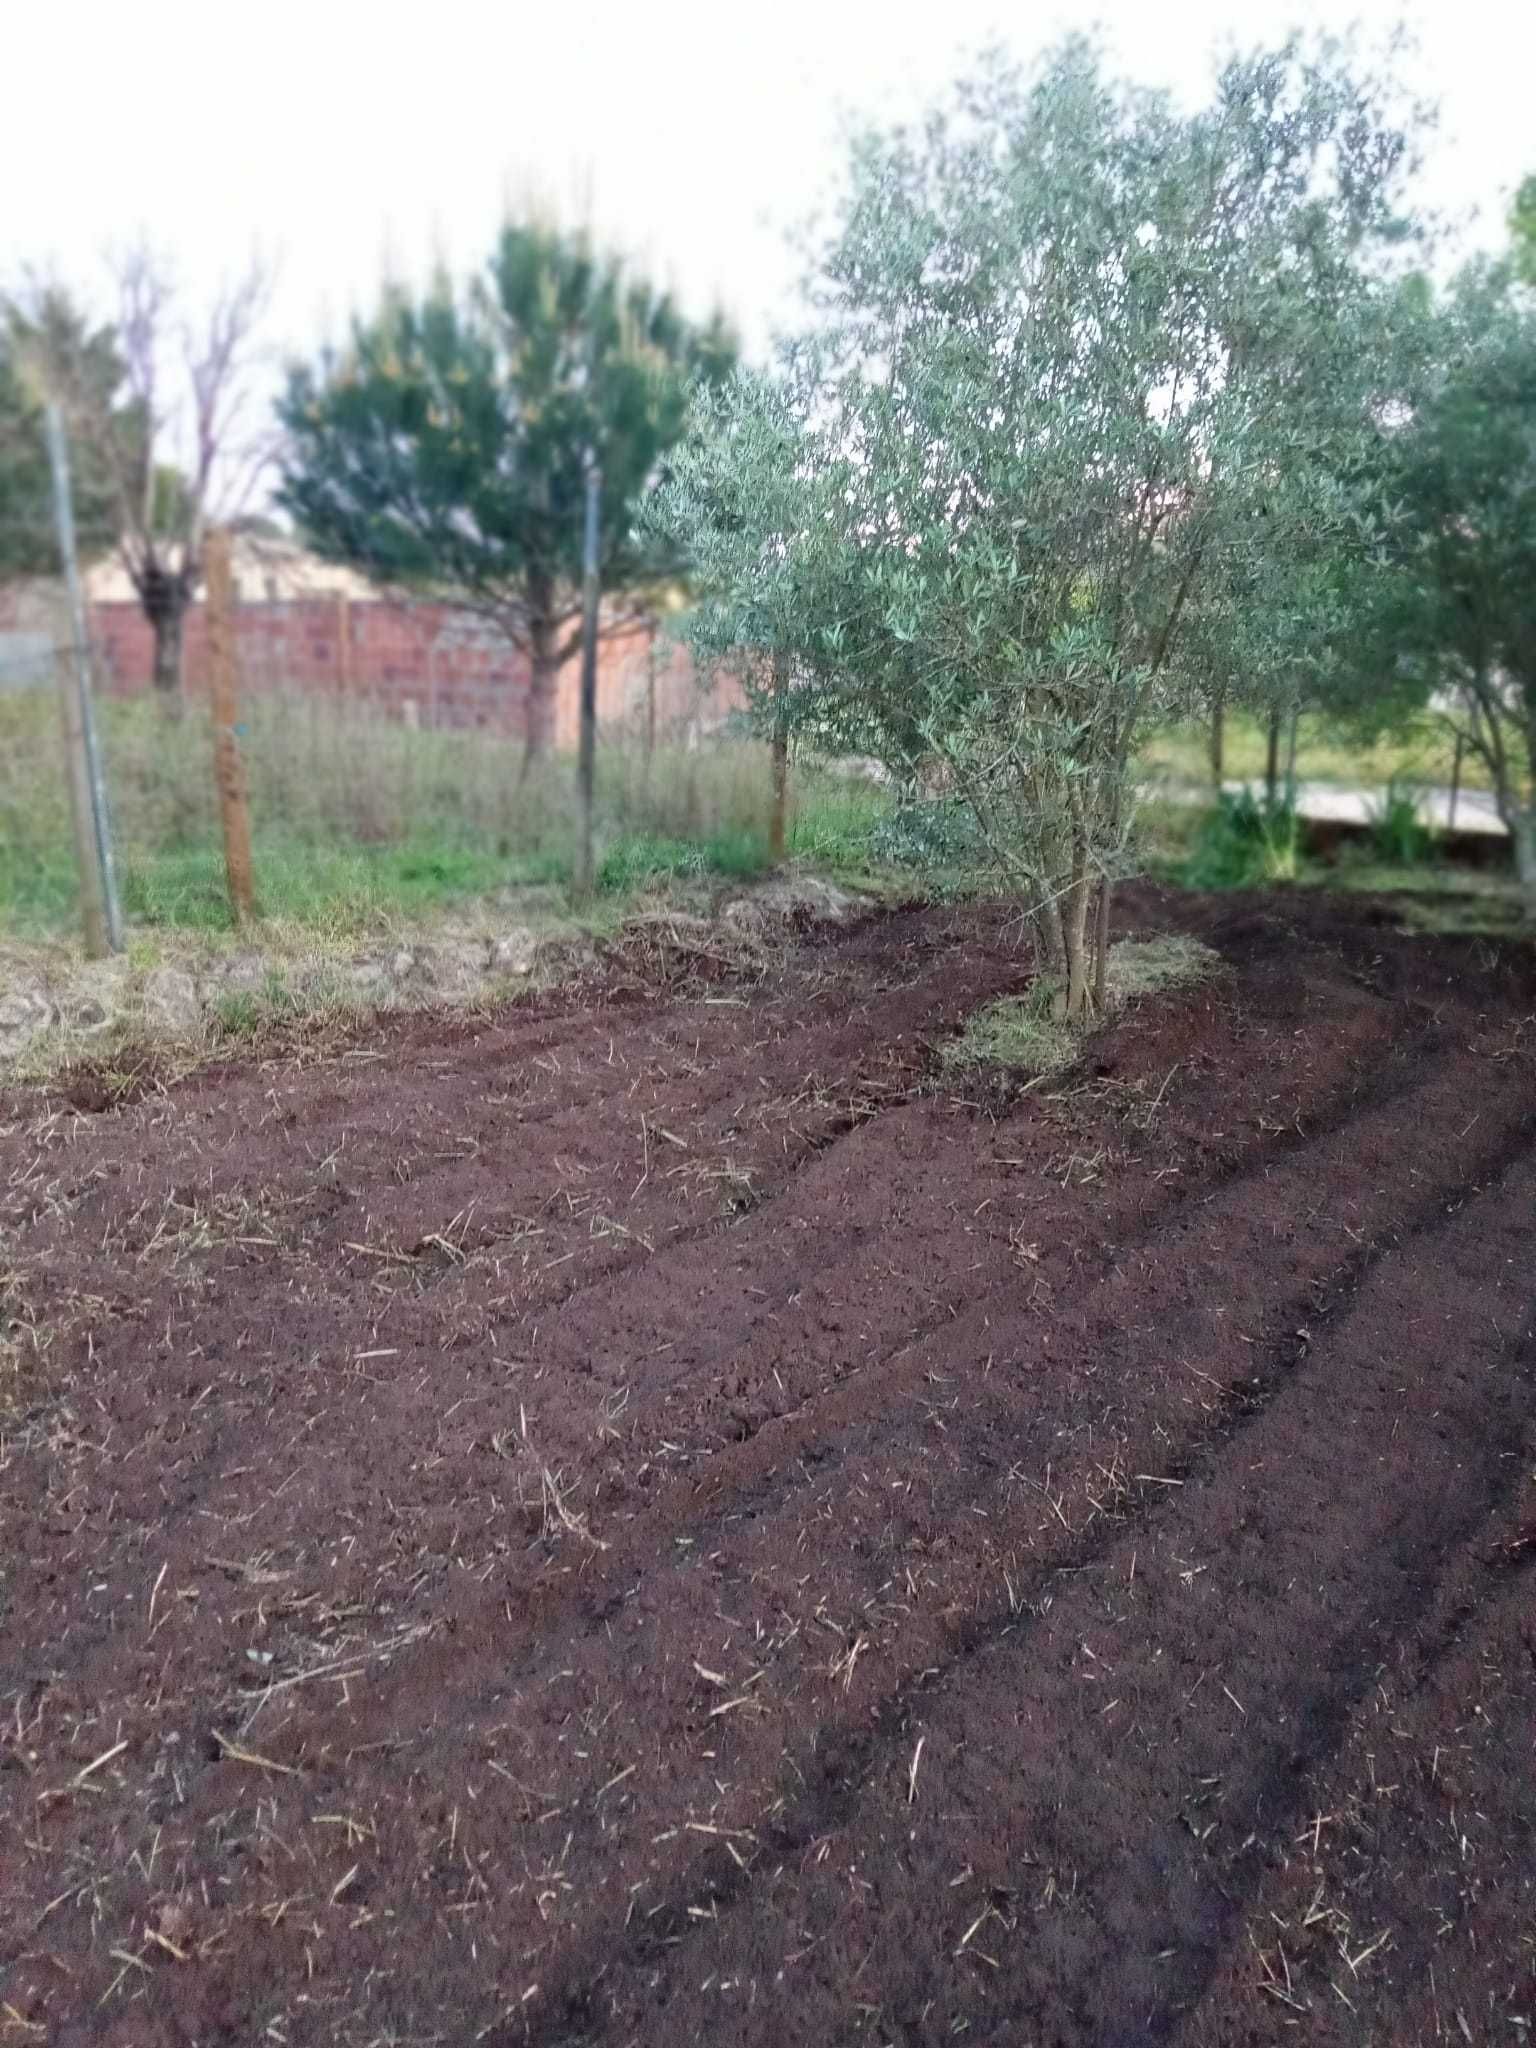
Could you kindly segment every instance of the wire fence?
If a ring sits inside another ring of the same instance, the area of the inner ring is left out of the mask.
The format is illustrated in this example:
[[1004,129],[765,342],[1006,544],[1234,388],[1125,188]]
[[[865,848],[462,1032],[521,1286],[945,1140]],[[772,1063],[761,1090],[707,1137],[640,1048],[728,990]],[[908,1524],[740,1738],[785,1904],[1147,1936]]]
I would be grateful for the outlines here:
[[[513,731],[434,728],[367,702],[270,684],[243,699],[241,743],[247,773],[259,896],[269,914],[350,922],[459,895],[566,882],[571,875],[577,817],[573,761],[561,750],[524,773],[524,740]],[[597,832],[601,881],[614,886],[643,881],[649,872],[747,873],[766,861],[773,790],[770,751],[734,716],[712,724],[693,714],[653,726],[639,710],[604,723],[599,750]],[[152,692],[97,699],[109,801],[126,912],[133,921],[219,926],[227,922],[211,724],[205,699],[192,694],[174,715]],[[13,930],[68,930],[75,914],[76,884],[56,682],[59,651],[49,647],[9,652],[0,699],[0,925]],[[823,777],[812,826],[824,839],[856,836],[870,811],[871,794]]]

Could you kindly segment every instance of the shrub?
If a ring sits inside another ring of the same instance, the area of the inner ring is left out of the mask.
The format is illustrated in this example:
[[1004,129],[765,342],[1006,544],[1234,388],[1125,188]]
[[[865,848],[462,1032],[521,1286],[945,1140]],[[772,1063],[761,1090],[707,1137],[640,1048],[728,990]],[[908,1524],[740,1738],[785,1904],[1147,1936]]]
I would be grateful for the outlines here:
[[1283,799],[1271,804],[1261,802],[1249,789],[1225,796],[1204,821],[1184,877],[1194,887],[1216,889],[1245,887],[1295,878],[1299,845],[1298,821],[1293,800]]
[[1378,859],[1393,865],[1419,865],[1428,860],[1434,852],[1434,836],[1419,817],[1417,797],[1412,785],[1395,776],[1389,783],[1381,803],[1373,809],[1370,830],[1373,849]]
[[874,827],[869,846],[875,860],[900,866],[925,867],[978,863],[985,853],[972,811],[951,798],[903,804]]

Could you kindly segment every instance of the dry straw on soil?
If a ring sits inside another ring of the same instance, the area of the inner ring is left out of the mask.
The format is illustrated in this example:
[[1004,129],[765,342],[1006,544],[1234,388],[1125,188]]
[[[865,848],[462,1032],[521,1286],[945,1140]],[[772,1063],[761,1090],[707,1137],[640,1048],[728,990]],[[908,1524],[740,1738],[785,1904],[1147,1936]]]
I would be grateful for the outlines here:
[[[1052,987],[1038,981],[1025,996],[1002,998],[977,1011],[943,1053],[948,1068],[998,1067],[1036,1079],[1068,1066],[1083,1051],[1084,1035],[1051,1016]],[[1122,940],[1111,948],[1107,977],[1107,1015],[1112,1016],[1127,1005],[1148,996],[1186,988],[1210,979],[1222,969],[1220,956],[1197,939],[1175,934],[1148,940]]]

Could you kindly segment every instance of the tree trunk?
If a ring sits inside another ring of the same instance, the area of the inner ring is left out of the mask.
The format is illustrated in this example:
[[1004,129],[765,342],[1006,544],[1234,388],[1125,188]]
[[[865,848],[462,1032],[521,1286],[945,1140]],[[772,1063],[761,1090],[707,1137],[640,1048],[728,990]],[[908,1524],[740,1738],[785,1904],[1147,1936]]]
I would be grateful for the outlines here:
[[1060,904],[1054,898],[1040,906],[1033,914],[1036,942],[1036,971],[1039,976],[1059,981],[1064,991],[1066,976],[1066,958]]
[[1225,761],[1225,709],[1224,700],[1218,697],[1211,708],[1210,739],[1210,761],[1214,786],[1219,796],[1224,781]]
[[1096,940],[1093,991],[1094,1007],[1100,1016],[1105,1012],[1107,993],[1107,962],[1110,939],[1110,916],[1112,893],[1112,883],[1107,872],[1100,883],[1096,916]]
[[1067,975],[1063,1016],[1068,1023],[1084,1024],[1093,1016],[1093,978],[1088,941],[1089,882],[1086,874],[1079,874],[1068,890],[1063,904],[1062,931]]
[[173,604],[158,609],[149,616],[154,642],[152,679],[155,690],[166,710],[177,713],[181,706],[185,606]]
[[774,665],[774,718],[771,743],[772,763],[772,802],[769,831],[769,857],[774,866],[783,863],[786,851],[788,796],[788,755],[787,682],[786,665],[782,657],[776,657]]
[[530,677],[526,714],[525,747],[521,773],[524,778],[545,759],[552,748],[555,733],[560,665],[556,649],[554,629],[542,622],[531,626],[529,639]]
[[1283,722],[1281,711],[1277,707],[1269,713],[1268,721],[1265,783],[1267,807],[1274,808],[1278,797],[1280,780],[1280,748]]

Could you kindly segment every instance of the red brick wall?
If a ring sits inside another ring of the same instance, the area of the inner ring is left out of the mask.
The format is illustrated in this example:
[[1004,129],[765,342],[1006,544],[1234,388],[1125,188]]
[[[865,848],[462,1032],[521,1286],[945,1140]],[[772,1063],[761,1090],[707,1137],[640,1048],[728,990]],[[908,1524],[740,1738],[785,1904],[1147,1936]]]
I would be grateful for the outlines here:
[[[480,619],[433,604],[351,603],[341,599],[316,598],[240,605],[236,611],[236,645],[242,691],[252,694],[284,689],[357,697],[399,714],[409,699],[422,723],[523,729],[528,671],[526,659]],[[103,603],[93,607],[92,624],[102,687],[115,694],[133,694],[150,686],[154,642],[146,619],[134,603]],[[206,607],[197,604],[187,616],[183,675],[189,692],[199,693],[207,687]]]
[[[526,726],[528,659],[478,616],[435,604],[314,598],[241,604],[236,610],[236,640],[242,692],[294,690],[355,698],[425,725],[490,728],[520,734]],[[652,628],[638,627],[606,637],[600,645],[598,702],[602,724],[645,725],[648,677],[654,677],[657,731],[664,736],[697,719],[712,725],[743,701],[738,685],[723,676],[702,692],[687,653],[660,635],[651,658]],[[101,688],[117,695],[135,694],[151,685],[153,646],[149,625],[135,603],[100,603],[91,614]],[[200,603],[188,614],[184,655],[185,687],[198,694],[207,688],[206,610]],[[557,745],[575,745],[579,716],[579,662],[574,658],[562,669],[556,720]]]

